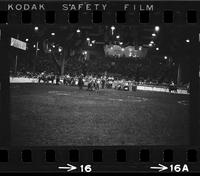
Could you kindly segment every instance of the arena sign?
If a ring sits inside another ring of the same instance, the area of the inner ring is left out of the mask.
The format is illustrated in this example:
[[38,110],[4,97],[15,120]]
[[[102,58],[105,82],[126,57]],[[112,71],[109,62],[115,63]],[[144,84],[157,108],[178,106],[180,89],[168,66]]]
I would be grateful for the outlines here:
[[14,38],[11,38],[11,41],[10,46],[12,46],[19,49],[24,50],[26,50],[27,46],[26,42],[24,42]]

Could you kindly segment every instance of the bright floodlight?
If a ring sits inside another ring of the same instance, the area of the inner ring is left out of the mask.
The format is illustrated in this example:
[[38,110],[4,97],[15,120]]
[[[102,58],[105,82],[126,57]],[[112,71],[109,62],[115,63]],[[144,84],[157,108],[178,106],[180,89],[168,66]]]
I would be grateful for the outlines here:
[[156,50],[158,51],[159,49],[157,46]]
[[189,43],[191,41],[188,39],[186,39],[186,42]]
[[120,49],[123,51],[124,51],[124,48]]
[[36,46],[37,45],[33,45],[34,49]]
[[167,56],[164,56],[164,59],[167,59]]
[[111,26],[111,30],[115,30],[115,26]]
[[152,44],[152,43],[150,43],[149,45],[151,48]]
[[39,29],[38,25],[37,27],[36,25],[34,28],[35,31],[38,31]]
[[55,45],[52,45],[53,48],[55,48]]
[[120,45],[123,45],[123,42],[119,42]]
[[30,40],[27,38],[24,40],[27,42]]
[[154,41],[149,42],[152,44],[154,44]]
[[90,41],[90,38],[85,39],[88,41]]
[[141,45],[139,48],[140,52],[142,49]]
[[121,37],[118,35],[115,37],[118,39]]
[[90,46],[92,46],[91,42],[89,45]]
[[55,33],[53,32],[50,34],[53,36],[55,36]]
[[112,36],[114,33],[115,27],[113,26],[111,26]]
[[50,49],[47,51],[51,52],[53,50]]
[[62,48],[60,46],[58,49],[59,52],[62,52]]
[[80,33],[80,29],[77,29],[76,32],[79,33]]
[[151,35],[154,37],[157,35],[154,33]]
[[160,27],[159,26],[155,26],[155,30],[157,33],[160,29]]
[[95,42],[95,40],[93,40],[92,43],[93,45]]

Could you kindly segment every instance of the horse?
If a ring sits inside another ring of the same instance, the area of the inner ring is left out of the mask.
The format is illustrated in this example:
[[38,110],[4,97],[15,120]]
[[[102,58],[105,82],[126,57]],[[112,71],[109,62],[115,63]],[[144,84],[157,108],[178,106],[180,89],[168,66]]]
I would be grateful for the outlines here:
[[84,84],[83,78],[79,77],[78,81],[78,85],[80,90],[83,88]]
[[49,83],[50,80],[52,84],[53,84],[55,77],[55,75],[51,74],[40,74],[38,77],[38,81],[40,84],[41,80],[45,83]]
[[169,85],[169,89],[168,87],[170,94],[172,91],[177,92],[177,87],[174,85]]
[[86,90],[94,91],[98,91],[100,88],[99,84],[97,80],[93,81],[95,80],[93,80],[89,82],[88,85],[88,89]]
[[52,85],[55,79],[55,75],[51,74],[50,74],[46,76],[46,80],[47,82],[51,81]]
[[95,84],[94,86],[94,81],[90,81],[88,84],[88,89],[86,89],[91,91],[94,90]]
[[46,78],[45,74],[40,74],[38,77],[38,81],[40,84],[41,80],[45,83],[47,81]]

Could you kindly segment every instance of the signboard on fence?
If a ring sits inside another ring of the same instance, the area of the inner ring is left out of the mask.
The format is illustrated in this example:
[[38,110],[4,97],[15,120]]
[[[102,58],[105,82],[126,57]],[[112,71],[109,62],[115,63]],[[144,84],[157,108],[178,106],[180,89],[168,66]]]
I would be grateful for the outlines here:
[[24,42],[14,38],[11,38],[11,42],[10,46],[12,46],[19,49],[24,50],[26,50],[27,46],[26,42]]

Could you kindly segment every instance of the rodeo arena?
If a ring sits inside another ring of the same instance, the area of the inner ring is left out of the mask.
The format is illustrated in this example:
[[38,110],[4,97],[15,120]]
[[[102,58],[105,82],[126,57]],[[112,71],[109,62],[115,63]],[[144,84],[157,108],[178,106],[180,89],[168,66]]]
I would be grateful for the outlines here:
[[190,33],[180,32],[182,28],[173,29],[169,27],[157,26],[94,26],[58,26],[27,26],[19,27],[14,31],[9,31],[11,36],[10,51],[9,55],[10,59],[11,128],[12,141],[12,145],[47,145],[51,146],[56,145],[164,145],[188,145],[188,131],[190,84],[190,76],[192,71],[191,60],[187,47],[193,42]]

